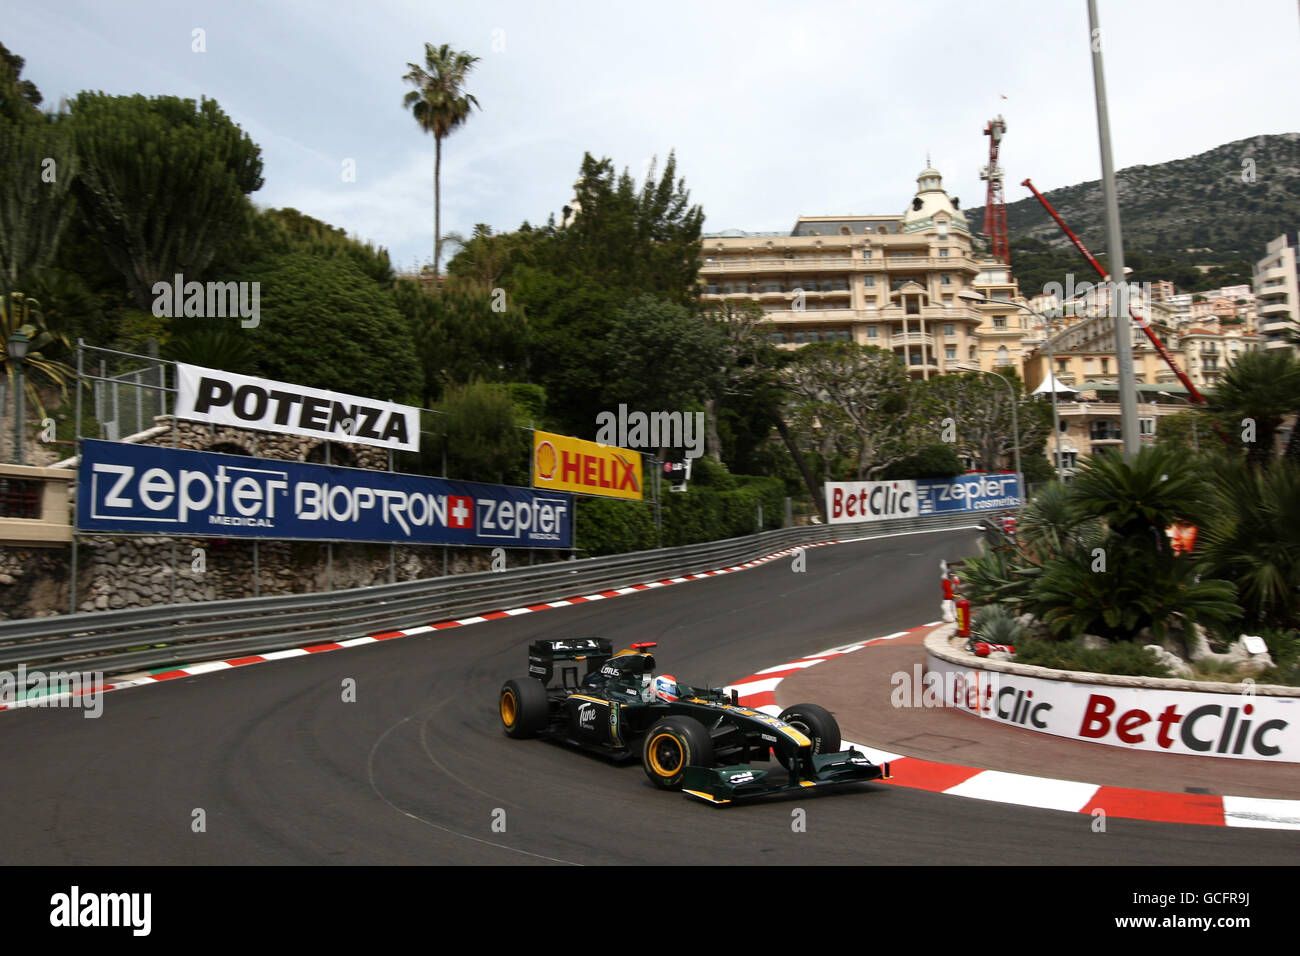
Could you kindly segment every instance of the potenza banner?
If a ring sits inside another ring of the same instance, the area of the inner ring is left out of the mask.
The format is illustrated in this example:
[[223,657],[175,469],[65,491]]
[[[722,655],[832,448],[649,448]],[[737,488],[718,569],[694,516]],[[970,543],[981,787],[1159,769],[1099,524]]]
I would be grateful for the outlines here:
[[182,419],[416,452],[419,446],[419,411],[414,407],[189,365],[177,362],[178,392],[175,414]]
[[641,454],[627,449],[534,430],[532,487],[562,490],[586,494],[638,500],[643,499]]
[[945,705],[1014,727],[1073,739],[1142,751],[1300,763],[1300,699],[1271,696],[1224,694],[1080,684],[963,667],[929,655],[925,680]]
[[950,479],[920,479],[916,481],[919,511],[920,516],[1014,508],[1020,505],[1020,481],[1016,474],[981,474],[960,476]]
[[88,532],[120,532],[176,535],[548,548],[569,548],[572,542],[573,498],[567,493],[541,493],[529,489],[366,470],[91,440],[84,440],[77,496],[77,530]]
[[851,523],[918,516],[917,482],[913,480],[868,482],[831,482],[825,484],[827,523]]

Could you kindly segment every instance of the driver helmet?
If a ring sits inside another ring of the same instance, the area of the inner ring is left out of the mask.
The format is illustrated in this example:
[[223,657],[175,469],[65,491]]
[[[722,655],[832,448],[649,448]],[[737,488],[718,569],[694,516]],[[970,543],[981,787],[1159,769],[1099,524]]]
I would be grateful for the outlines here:
[[653,689],[654,696],[659,699],[670,702],[678,701],[678,686],[675,677],[668,675],[661,675],[654,678]]

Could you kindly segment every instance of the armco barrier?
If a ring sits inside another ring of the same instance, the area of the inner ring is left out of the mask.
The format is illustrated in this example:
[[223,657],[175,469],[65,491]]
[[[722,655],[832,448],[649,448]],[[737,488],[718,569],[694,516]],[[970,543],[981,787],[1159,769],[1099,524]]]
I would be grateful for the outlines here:
[[904,532],[974,529],[969,515],[871,522],[863,525],[813,526],[778,530],[715,542],[492,572],[483,572],[331,592],[228,600],[76,614],[0,623],[0,670],[22,665],[67,671],[116,673],[222,657],[226,658],[416,626],[531,603],[541,603],[652,580],[733,566],[783,549],[833,541],[859,540]]

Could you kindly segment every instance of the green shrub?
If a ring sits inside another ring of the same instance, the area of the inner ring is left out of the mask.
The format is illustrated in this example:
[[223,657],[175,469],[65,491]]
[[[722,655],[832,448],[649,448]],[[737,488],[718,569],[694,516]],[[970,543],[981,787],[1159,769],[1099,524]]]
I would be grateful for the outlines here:
[[655,524],[652,504],[640,501],[628,501],[609,498],[578,498],[576,506],[576,541],[578,549],[590,556],[596,556],[645,550],[655,547]]
[[975,614],[972,626],[973,632],[980,640],[995,644],[1018,646],[1024,636],[1024,630],[1017,622],[1014,613],[1005,606],[995,604],[983,608]]
[[1300,686],[1300,632],[1294,630],[1267,629],[1257,632],[1265,641],[1275,665],[1261,674],[1258,679],[1262,683],[1273,683],[1291,686]]
[[1167,668],[1156,659],[1152,652],[1141,646],[1128,642],[1113,643],[1102,649],[1087,649],[1077,641],[1047,641],[1031,637],[1027,637],[1016,644],[1015,662],[1055,669],[1128,676],[1163,677],[1172,676]]

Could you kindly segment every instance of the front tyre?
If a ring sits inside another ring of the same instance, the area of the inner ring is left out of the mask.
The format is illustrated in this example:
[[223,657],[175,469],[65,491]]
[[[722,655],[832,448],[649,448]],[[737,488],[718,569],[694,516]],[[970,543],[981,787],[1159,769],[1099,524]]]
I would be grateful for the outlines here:
[[820,755],[839,752],[841,745],[841,736],[837,721],[828,711],[818,705],[810,703],[804,703],[788,708],[780,714],[778,719],[794,727],[812,741],[812,753]]
[[658,787],[668,790],[680,790],[687,766],[711,766],[713,762],[713,743],[708,731],[700,722],[690,717],[668,717],[656,722],[649,730],[644,740],[642,760],[647,777]]
[[549,720],[549,704],[546,689],[540,682],[532,678],[508,680],[501,689],[499,699],[499,712],[503,730],[507,736],[517,739],[524,739],[533,737],[546,728]]

